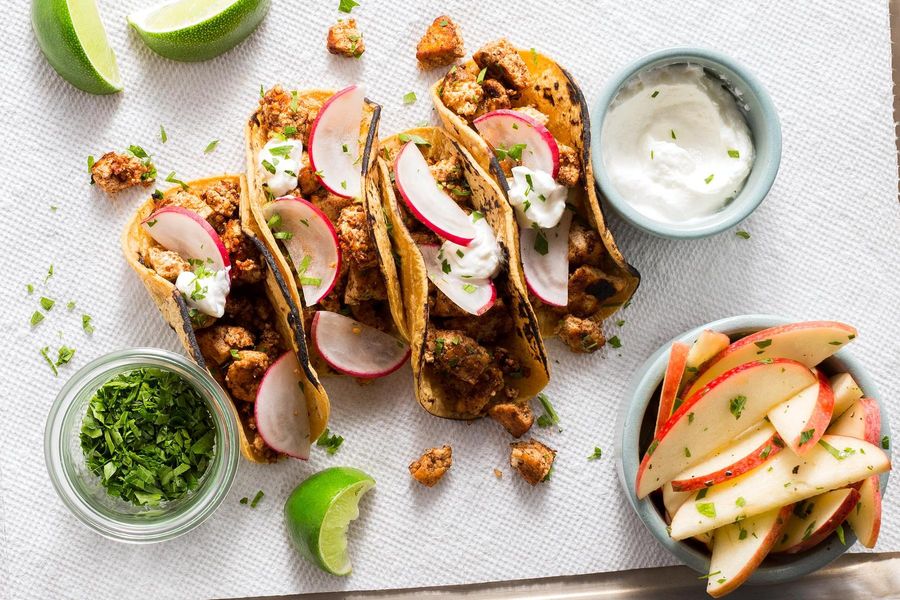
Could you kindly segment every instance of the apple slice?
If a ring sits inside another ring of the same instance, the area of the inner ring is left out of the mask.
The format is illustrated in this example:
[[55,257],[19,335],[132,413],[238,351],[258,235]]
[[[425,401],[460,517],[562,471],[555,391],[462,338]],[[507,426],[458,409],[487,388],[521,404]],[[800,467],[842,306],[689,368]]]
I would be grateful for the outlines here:
[[338,313],[327,311],[317,311],[312,320],[311,337],[319,353],[328,364],[337,371],[361,379],[372,379],[385,376],[399,369],[409,359],[410,349],[408,345],[384,332]]
[[831,419],[834,401],[833,393],[829,381],[821,371],[817,371],[817,383],[803,390],[791,398],[768,411],[767,417],[784,442],[798,455],[803,455],[814,446],[824,433]]
[[289,350],[276,360],[267,370],[259,386],[254,407],[257,429],[266,444],[278,452],[300,459],[308,460],[310,445],[310,428],[306,400],[303,393],[302,381],[303,373],[297,357]]
[[554,179],[558,176],[559,166],[559,147],[553,136],[546,127],[529,115],[515,110],[501,109],[490,112],[475,119],[473,124],[480,134],[494,149],[508,150],[521,144],[525,146],[521,151],[521,164],[533,170],[539,170],[551,174]]
[[425,264],[427,276],[437,288],[462,309],[471,314],[477,316],[485,313],[492,307],[496,299],[496,287],[491,279],[462,279],[443,272],[439,256],[440,250],[439,246],[423,244],[418,246]]
[[433,176],[423,155],[414,142],[408,142],[397,155],[394,165],[395,182],[407,206],[420,222],[440,236],[462,246],[466,246],[475,238],[476,230],[472,220],[455,201],[446,194]]
[[174,252],[185,259],[200,260],[211,265],[215,271],[227,269],[231,266],[229,254],[222,240],[213,227],[197,213],[182,207],[169,205],[154,212],[142,222],[143,229],[158,243],[166,249]]
[[770,423],[763,421],[742,434],[732,443],[701,462],[691,466],[670,482],[674,492],[689,492],[714,485],[743,474],[761,465],[773,457],[784,448],[784,444]]
[[864,394],[860,387],[849,373],[841,373],[830,378],[830,383],[832,387],[834,396],[834,406],[832,419],[833,421],[839,417],[855,402],[864,396]]
[[[670,523],[672,518],[679,508],[692,494],[689,492],[675,492],[670,482],[661,487],[663,503],[666,514],[666,520]],[[692,538],[711,549],[713,540],[713,532],[706,532]]]
[[263,214],[274,233],[282,233],[278,236],[284,245],[296,270],[296,278],[303,291],[304,301],[307,306],[315,305],[331,292],[338,278],[341,266],[341,255],[338,237],[333,225],[325,214],[312,203],[299,197],[287,196],[278,199],[266,205],[263,210]]
[[856,337],[856,329],[843,323],[828,321],[814,321],[790,324],[766,329],[747,336],[733,343],[712,360],[707,365],[689,385],[684,397],[692,395],[709,382],[725,372],[743,363],[764,358],[788,358],[802,363],[809,367],[813,367],[842,348]]
[[710,330],[703,330],[693,343],[687,356],[686,371],[689,373],[698,373],[700,369],[706,363],[728,347],[731,343],[729,337],[723,333],[717,332]]
[[787,359],[772,359],[743,364],[723,374],[686,400],[664,425],[648,449],[638,469],[636,483],[638,498],[642,498],[728,442],[765,416],[769,409],[816,381],[810,369],[799,362]]
[[707,594],[716,598],[726,595],[744,583],[758,567],[781,537],[791,514],[791,505],[771,510],[739,522],[726,525],[715,530],[710,566],[710,572],[707,578]]
[[827,433],[837,435],[843,435],[865,440],[876,445],[881,442],[881,413],[877,402],[873,399],[864,397],[858,400],[827,428]]
[[873,548],[876,544],[879,534],[882,517],[882,498],[880,490],[879,475],[873,475],[864,479],[859,489],[859,500],[854,510],[848,515],[847,520],[861,544],[867,548]]
[[310,165],[324,187],[334,194],[347,198],[361,198],[362,188],[360,135],[365,97],[364,85],[352,85],[337,92],[325,101],[318,113],[310,129],[309,140],[309,157]]
[[812,548],[830,536],[844,521],[858,502],[860,495],[855,488],[843,488],[821,494],[795,504],[789,521],[783,535],[773,549],[773,552],[796,554]]
[[674,342],[670,351],[670,355],[661,390],[655,432],[657,436],[664,424],[670,417],[672,413],[676,408],[675,402],[678,391],[685,369],[687,358],[690,348],[685,342]]
[[699,490],[680,507],[672,519],[670,533],[673,540],[682,540],[742,519],[818,495],[824,490],[835,489],[890,469],[890,459],[878,446],[851,437],[824,435],[806,456],[799,457],[790,452],[782,452],[769,461],[765,469],[756,469],[719,485]]
[[525,279],[530,292],[546,304],[556,306],[566,306],[568,302],[568,243],[569,231],[573,215],[571,211],[566,210],[557,225],[550,229],[527,227],[520,228],[520,250]]

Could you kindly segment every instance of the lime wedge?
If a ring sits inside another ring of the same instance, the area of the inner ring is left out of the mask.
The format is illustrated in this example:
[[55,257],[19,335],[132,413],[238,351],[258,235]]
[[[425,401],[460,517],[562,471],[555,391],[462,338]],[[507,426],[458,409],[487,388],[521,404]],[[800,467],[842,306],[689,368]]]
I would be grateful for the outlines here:
[[76,87],[92,94],[111,94],[122,90],[122,85],[114,54],[111,49],[94,0],[33,0],[31,8],[32,24],[38,44],[51,66],[67,81]]
[[233,48],[251,34],[261,22],[269,10],[271,0],[174,0],[142,10],[130,15],[127,20],[152,50],[163,56],[174,60],[191,62],[211,59]]
[[351,571],[351,563],[347,549],[349,523],[359,516],[358,504],[362,496],[375,485],[374,479],[360,470],[347,467],[333,467],[313,475],[300,484],[291,494],[285,504],[284,512],[285,520],[293,542],[303,556],[329,573],[336,575],[348,575]]

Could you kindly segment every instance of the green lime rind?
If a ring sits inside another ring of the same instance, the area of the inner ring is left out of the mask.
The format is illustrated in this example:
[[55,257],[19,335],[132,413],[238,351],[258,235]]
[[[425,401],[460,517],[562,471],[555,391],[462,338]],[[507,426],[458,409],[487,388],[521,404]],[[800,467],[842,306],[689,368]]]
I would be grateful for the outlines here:
[[271,0],[237,0],[220,12],[203,21],[164,31],[152,31],[143,24],[145,13],[137,13],[128,16],[127,21],[138,33],[150,49],[163,57],[182,62],[197,62],[211,59],[232,49],[254,32],[269,11]]
[[293,543],[301,555],[327,572],[336,575],[348,575],[351,571],[351,564],[346,551],[346,531],[350,521],[358,516],[357,507],[360,498],[375,485],[375,480],[361,470],[348,467],[333,467],[314,474],[297,486],[286,501],[284,509],[285,522]]
[[[114,54],[109,47],[105,31],[93,5],[87,1],[73,2],[80,6],[75,9],[81,11],[81,20],[91,29],[92,40],[81,40],[76,30],[67,0],[32,0],[31,11],[32,25],[38,44],[47,60],[60,76],[74,86],[88,93],[100,95],[120,92],[123,88]],[[94,50],[96,63],[106,63],[98,66],[89,55],[85,43]]]

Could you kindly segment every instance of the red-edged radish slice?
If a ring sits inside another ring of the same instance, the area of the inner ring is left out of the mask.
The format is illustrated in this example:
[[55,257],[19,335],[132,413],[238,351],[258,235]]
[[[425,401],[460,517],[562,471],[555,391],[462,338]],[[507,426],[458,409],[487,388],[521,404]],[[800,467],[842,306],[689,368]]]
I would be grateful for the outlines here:
[[166,249],[175,252],[185,259],[201,260],[211,264],[213,270],[224,270],[231,266],[229,254],[221,238],[210,224],[197,213],[179,206],[166,206],[153,213],[142,222],[143,229],[158,243]]
[[466,246],[474,239],[476,232],[471,218],[443,191],[434,178],[423,155],[414,142],[408,142],[397,155],[394,165],[395,180],[406,205],[423,224],[440,236],[462,246]]
[[357,198],[361,196],[361,150],[359,142],[365,97],[365,91],[363,85],[352,85],[337,92],[326,101],[319,111],[310,129],[309,146],[309,157],[311,168],[316,172],[321,183],[331,192],[339,196],[349,198]]
[[496,289],[492,280],[488,279],[463,279],[444,273],[439,255],[440,247],[435,245],[420,245],[419,249],[424,260],[427,274],[432,283],[452,301],[465,311],[476,316],[486,313],[493,305],[496,299]]
[[520,227],[520,250],[526,284],[530,292],[546,304],[565,307],[568,303],[568,237],[573,214],[567,209],[557,225],[550,229],[540,229],[532,227]]
[[308,460],[310,445],[310,428],[306,401],[301,383],[303,375],[300,364],[293,352],[288,351],[276,360],[265,373],[258,389],[254,408],[257,428],[265,443],[278,452],[300,459]]
[[386,376],[400,368],[408,360],[410,353],[409,346],[391,335],[338,313],[327,311],[317,311],[312,320],[311,337],[319,353],[328,364],[337,371],[357,378],[370,379]]
[[263,210],[264,217],[270,222],[275,215],[280,216],[280,223],[272,228],[277,232],[285,232],[291,235],[281,239],[297,272],[297,279],[302,289],[306,306],[312,306],[319,302],[331,292],[337,280],[341,265],[341,253],[337,234],[334,227],[326,215],[312,203],[299,197],[287,196],[276,200],[266,205]]
[[546,127],[529,115],[515,110],[507,109],[499,109],[488,113],[474,120],[473,124],[483,138],[495,149],[509,150],[519,144],[524,144],[521,156],[521,163],[533,170],[540,170],[551,174],[555,180],[559,169],[559,148],[555,139]]

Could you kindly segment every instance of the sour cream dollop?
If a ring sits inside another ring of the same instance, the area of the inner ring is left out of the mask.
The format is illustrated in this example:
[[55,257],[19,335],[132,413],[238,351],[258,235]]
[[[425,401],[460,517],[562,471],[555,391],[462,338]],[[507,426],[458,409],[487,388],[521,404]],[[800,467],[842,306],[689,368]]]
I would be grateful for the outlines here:
[[502,254],[494,233],[484,217],[476,216],[481,213],[473,213],[472,217],[475,230],[475,236],[468,246],[462,246],[448,240],[444,241],[438,255],[439,259],[446,262],[444,268],[445,272],[449,269],[448,275],[462,279],[491,279],[498,273],[501,264]]
[[665,222],[682,222],[713,214],[729,203],[741,190],[751,170],[755,155],[752,136],[734,95],[724,88],[722,79],[711,76],[699,65],[680,64],[651,69],[638,74],[621,89],[607,111],[602,130],[602,143],[604,167],[614,187],[636,210],[653,219]]
[[521,226],[528,227],[535,225],[543,229],[555,227],[559,222],[565,209],[565,205],[569,190],[564,186],[556,182],[550,174],[540,170],[534,170],[524,166],[517,166],[512,168],[513,177],[508,180],[509,188],[508,196],[510,203],[515,209],[517,220]]
[[297,187],[303,147],[301,141],[294,139],[284,139],[274,138],[268,141],[260,152],[258,159],[258,168],[270,192],[276,196],[282,196]]
[[204,314],[218,318],[224,315],[227,296],[230,290],[230,280],[225,269],[216,271],[201,271],[199,275],[190,271],[184,271],[178,275],[175,284],[189,306]]

